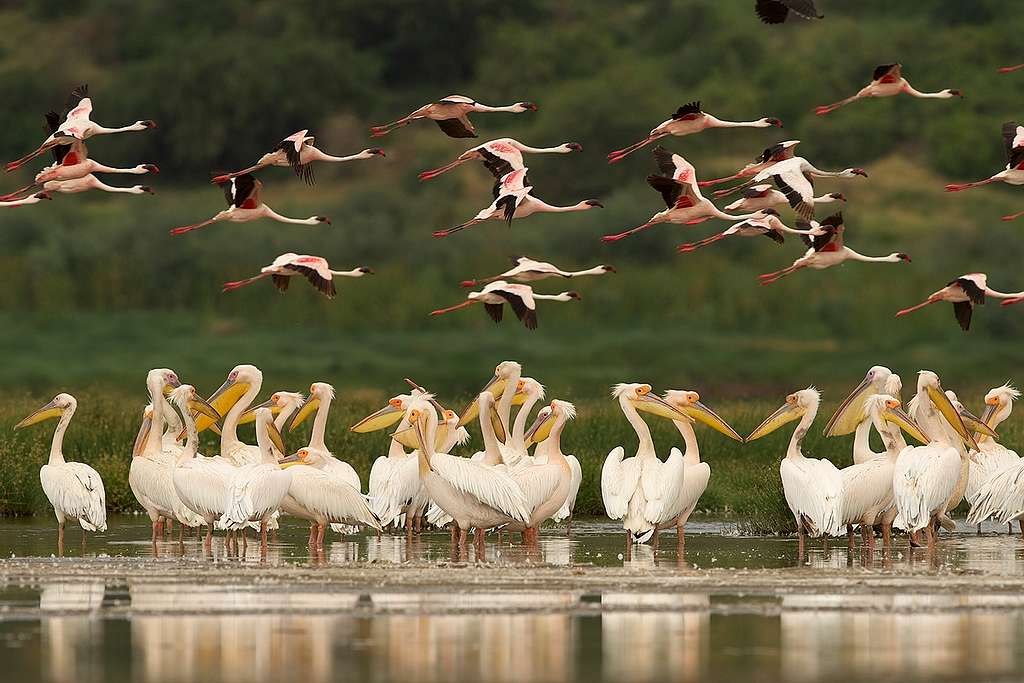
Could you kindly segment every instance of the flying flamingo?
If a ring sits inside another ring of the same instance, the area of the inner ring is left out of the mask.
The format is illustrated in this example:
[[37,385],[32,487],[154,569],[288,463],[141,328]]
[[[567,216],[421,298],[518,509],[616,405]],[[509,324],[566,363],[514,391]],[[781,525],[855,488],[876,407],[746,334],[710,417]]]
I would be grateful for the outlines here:
[[[1004,182],[1010,185],[1019,185],[1024,184],[1024,126],[1020,126],[1014,121],[1003,123],[1002,130],[1002,135],[1007,158],[1007,164],[1003,170],[987,179],[975,182],[951,184],[946,185],[945,190],[949,192],[956,192],[997,182]],[[1023,214],[1018,213],[1003,217],[1003,220],[1012,220]]]
[[795,212],[805,220],[812,220],[814,216],[814,196],[813,177],[832,177],[847,178],[857,176],[867,177],[867,173],[861,168],[849,168],[836,172],[819,170],[802,157],[793,157],[772,165],[759,172],[749,181],[733,189],[752,183],[757,183],[772,180],[788,201]]
[[[799,144],[800,140],[790,140],[781,142],[764,149],[760,156],[751,163],[746,164],[743,168],[733,175],[706,181],[699,182],[698,187],[704,187],[716,185],[742,178],[749,178],[774,164],[795,157],[795,146]],[[715,197],[725,196],[734,192],[736,188],[729,188],[724,190],[720,190],[713,193]]]
[[620,240],[659,223],[670,223],[691,225],[702,222],[712,217],[733,221],[763,217],[762,213],[758,212],[742,215],[730,215],[721,211],[701,195],[696,178],[695,167],[681,156],[669,152],[664,148],[659,146],[652,150],[662,175],[649,175],[646,182],[661,194],[668,208],[657,213],[644,224],[621,233],[603,236],[602,241],[611,242]]
[[723,239],[734,236],[741,237],[748,237],[765,236],[780,244],[784,244],[784,233],[795,234],[803,236],[825,234],[820,228],[802,229],[795,229],[785,225],[780,219],[777,211],[769,208],[759,210],[765,216],[761,218],[751,218],[735,223],[724,231],[695,242],[680,245],[677,249],[677,253],[689,253]]
[[742,121],[738,122],[722,120],[703,111],[698,100],[679,107],[670,118],[652,129],[646,138],[623,149],[614,151],[608,154],[608,164],[619,162],[630,154],[658,139],[669,135],[684,136],[700,132],[712,128],[765,128],[775,126],[782,127],[780,119],[767,117],[752,121]]
[[503,315],[503,304],[508,303],[515,314],[527,329],[537,329],[536,300],[544,300],[566,302],[582,298],[577,292],[569,291],[554,295],[535,294],[529,285],[509,283],[503,280],[497,280],[487,285],[479,292],[470,292],[467,296],[467,301],[450,307],[431,311],[431,316],[442,315],[478,303],[483,303],[488,314],[496,323],[501,322]]
[[813,0],[756,0],[755,10],[759,18],[766,24],[779,24],[785,22],[791,14],[808,20],[825,18],[818,11]]
[[493,192],[495,199],[488,207],[478,213],[473,219],[452,228],[433,232],[433,237],[442,238],[490,219],[504,220],[510,224],[514,218],[524,218],[537,213],[559,213],[580,211],[604,207],[599,201],[590,199],[570,206],[556,206],[548,204],[530,194],[533,188],[529,184],[527,176],[528,169],[524,167],[506,174],[495,184]]
[[430,103],[391,123],[370,128],[371,137],[380,137],[399,127],[405,126],[415,120],[424,118],[434,120],[447,136],[457,138],[477,137],[475,129],[468,117],[471,112],[504,112],[519,113],[537,110],[537,106],[530,102],[518,102],[512,105],[502,106],[489,106],[475,101],[468,97],[457,95],[450,95],[439,101]]
[[872,74],[872,81],[855,95],[829,105],[815,107],[815,114],[819,116],[827,114],[858,99],[876,97],[889,97],[904,93],[919,98],[947,99],[955,97],[964,97],[959,89],[945,89],[933,93],[921,92],[913,88],[901,73],[901,64],[896,63],[877,66]]
[[[108,128],[91,121],[92,103],[88,95],[88,85],[82,85],[74,90],[68,100],[66,118],[37,149],[24,157],[6,165],[6,171],[13,171],[58,144],[69,144],[76,140],[82,141],[96,135],[110,134],[133,131],[140,131],[156,127],[155,121],[141,120],[127,126]],[[47,115],[48,122],[51,117]]]
[[546,153],[563,154],[582,151],[582,146],[575,142],[567,142],[554,147],[541,148],[531,147],[511,138],[499,138],[471,148],[460,155],[452,162],[438,168],[422,172],[418,176],[421,181],[430,180],[468,161],[481,160],[485,166],[496,178],[500,178],[510,172],[525,168],[523,153],[542,154]]
[[243,280],[228,282],[223,285],[223,292],[231,291],[253,283],[268,276],[272,278],[274,286],[281,292],[287,291],[292,276],[303,276],[318,290],[330,299],[337,295],[332,278],[336,276],[349,277],[360,277],[374,274],[373,269],[366,267],[359,267],[349,271],[341,271],[331,270],[327,260],[319,256],[301,255],[289,252],[279,256],[269,265],[262,268],[260,274]]
[[[743,193],[743,197],[724,207],[725,211],[743,210],[754,211],[789,203],[785,193],[773,188],[770,184],[759,184],[747,188]],[[834,192],[813,198],[814,205],[835,202],[846,202],[844,194]]]
[[271,152],[263,155],[256,164],[237,172],[215,176],[210,182],[220,184],[240,175],[253,173],[269,166],[284,167],[291,167],[297,176],[310,185],[315,183],[314,173],[311,163],[316,161],[336,163],[373,158],[375,156],[386,156],[381,148],[367,148],[356,154],[347,156],[335,156],[327,154],[314,146],[315,137],[308,135],[308,128],[288,136],[276,145]]
[[47,192],[39,192],[30,196],[17,199],[11,199],[9,200],[3,197],[0,197],[0,208],[11,208],[19,206],[29,205],[37,203],[42,200],[51,198]]
[[984,304],[987,296],[1004,299],[1004,303],[1014,303],[1024,292],[1008,294],[991,289],[987,285],[987,275],[983,273],[968,273],[949,282],[946,286],[930,295],[924,302],[896,312],[896,317],[901,317],[931,304],[945,301],[953,304],[954,314],[961,328],[965,331],[969,330],[974,306]]
[[199,223],[172,229],[170,234],[179,235],[220,221],[245,222],[267,217],[278,222],[305,225],[330,224],[330,220],[324,216],[315,216],[305,219],[299,219],[282,216],[261,201],[262,182],[249,174],[244,174],[221,184],[229,208],[219,212],[212,218]]
[[471,287],[486,284],[500,280],[514,280],[520,282],[531,282],[554,277],[571,278],[592,275],[602,275],[616,272],[615,268],[609,265],[598,265],[588,269],[576,271],[566,271],[546,262],[541,262],[525,257],[515,259],[516,266],[498,275],[486,278],[467,280],[461,282],[461,287]]
[[1017,64],[1017,65],[1002,67],[998,69],[998,72],[1003,73],[1008,73],[1024,68],[1024,64]]
[[803,268],[823,269],[838,265],[850,260],[868,262],[898,263],[903,261],[910,262],[910,257],[904,253],[893,253],[887,256],[865,256],[845,246],[844,241],[845,227],[843,223],[842,214],[838,213],[825,219],[818,225],[810,224],[812,228],[817,227],[822,231],[819,235],[803,235],[802,238],[809,248],[803,256],[795,260],[791,266],[775,272],[759,275],[761,285],[771,284]]

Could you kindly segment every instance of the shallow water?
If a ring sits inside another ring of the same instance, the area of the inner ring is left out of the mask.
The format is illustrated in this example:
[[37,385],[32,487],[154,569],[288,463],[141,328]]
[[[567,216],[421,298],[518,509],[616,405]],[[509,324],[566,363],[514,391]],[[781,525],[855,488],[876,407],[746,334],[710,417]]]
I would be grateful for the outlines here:
[[[816,541],[800,564],[793,539],[740,537],[729,523],[707,521],[691,524],[681,558],[673,535],[664,535],[659,552],[641,546],[626,560],[622,535],[612,523],[578,522],[570,540],[557,529],[546,530],[536,553],[516,545],[488,543],[488,563],[451,563],[447,534],[425,534],[408,543],[404,537],[333,537],[323,555],[308,554],[303,526],[286,522],[263,562],[251,544],[245,559],[227,558],[219,540],[208,558],[195,540],[159,543],[155,560],[145,517],[117,517],[108,533],[91,539],[83,552],[76,531],[69,531],[65,559],[53,559],[55,528],[46,520],[4,520],[0,526],[0,554],[9,559],[0,562],[0,656],[7,680],[98,681],[360,681],[691,681],[712,679],[757,681],[1012,680],[1024,673],[1024,597],[1017,588],[1024,579],[1024,541],[995,526],[943,537],[935,558],[909,553],[904,540],[890,554],[848,553],[845,542],[833,540],[826,551]],[[331,573],[352,570],[357,582],[340,584]],[[903,582],[877,590],[864,583],[891,579]],[[424,573],[433,577],[425,585],[402,581]],[[680,588],[679,579],[693,579],[700,589]]]

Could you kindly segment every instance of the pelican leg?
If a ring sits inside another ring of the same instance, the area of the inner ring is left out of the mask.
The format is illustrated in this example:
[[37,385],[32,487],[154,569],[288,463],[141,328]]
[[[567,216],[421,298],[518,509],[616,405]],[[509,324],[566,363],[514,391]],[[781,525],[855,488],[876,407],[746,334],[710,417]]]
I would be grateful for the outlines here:
[[265,520],[260,522],[260,546],[261,556],[264,557],[266,556],[268,548],[267,529],[267,523]]
[[571,537],[572,526],[573,516],[571,510],[567,520],[566,537]]
[[892,527],[891,522],[882,525],[883,548],[887,549],[891,547],[892,537]]
[[324,538],[326,527],[326,522],[323,522],[318,525],[317,539],[316,541],[318,550],[322,550],[324,547]]
[[[852,553],[855,549],[854,530],[854,525],[848,524],[846,528],[847,532],[848,544],[848,551]],[[863,530],[862,535],[863,537]]]
[[84,550],[86,546],[87,535],[87,531],[83,526],[82,531],[82,537],[81,541],[82,549]]
[[174,520],[170,518],[163,518],[161,521],[161,533],[169,535],[173,538],[173,534]]
[[63,556],[64,552],[64,542],[65,524],[62,520],[58,524],[58,552],[59,556]]
[[677,524],[677,552],[682,552],[685,547],[685,526],[681,524]]
[[459,532],[458,547],[459,551],[460,559],[465,556],[468,552],[467,544],[468,530],[460,527]]
[[414,519],[415,534],[422,534],[422,516],[418,515]]
[[204,545],[205,549],[208,551],[212,550],[213,521],[209,521],[205,538]]
[[315,547],[316,540],[317,526],[316,522],[312,521],[311,520],[308,541],[308,547]]
[[151,526],[152,526],[151,538],[151,542],[154,546],[156,544],[157,540],[159,525],[159,517],[152,520]]
[[805,550],[805,530],[802,522],[798,522],[798,562],[802,564]]
[[659,548],[660,534],[659,530],[656,526],[653,533],[652,544],[652,549],[656,554]]

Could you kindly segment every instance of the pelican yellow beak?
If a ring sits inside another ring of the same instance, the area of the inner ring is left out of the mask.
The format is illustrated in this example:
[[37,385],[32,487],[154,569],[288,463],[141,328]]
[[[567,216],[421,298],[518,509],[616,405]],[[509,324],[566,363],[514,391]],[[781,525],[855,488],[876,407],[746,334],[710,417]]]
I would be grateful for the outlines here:
[[450,428],[448,422],[443,422],[438,425],[435,438],[435,451],[440,450],[444,445],[448,437]]
[[139,456],[142,452],[152,427],[152,414],[147,414],[143,420],[133,445],[132,454],[132,458]]
[[555,414],[553,410],[544,415],[539,415],[533,424],[526,433],[525,438],[525,444],[527,448],[534,444],[543,442],[549,437],[555,423]]
[[261,408],[265,408],[271,411],[272,415],[278,415],[283,408],[271,398],[264,402],[255,406],[251,406],[241,415],[237,424],[241,426],[255,421],[255,412]]
[[169,396],[173,390],[181,386],[180,380],[176,378],[167,381],[164,385],[163,390],[163,396]]
[[940,387],[928,386],[926,389],[928,395],[937,409],[960,436],[968,446],[977,450],[978,446],[973,436],[968,430],[960,414],[950,400],[941,389]]
[[676,405],[675,407],[681,412],[694,420],[706,425],[726,436],[742,443],[744,440],[727,422],[699,400],[695,400],[686,405]]
[[491,424],[498,440],[504,443],[507,439],[507,433],[504,425],[500,418],[495,405],[493,403],[489,412]]
[[[250,383],[243,381],[229,379],[206,401],[221,416],[225,415],[241,398],[250,388]],[[211,427],[217,420],[202,414],[196,418],[196,426],[199,433]]]
[[[958,412],[967,427],[975,434],[979,434],[990,437],[996,438],[997,434],[988,423],[990,416],[986,419],[978,417],[965,408],[961,408]],[[984,413],[988,414],[988,407]]]
[[898,402],[893,401],[882,412],[882,417],[886,421],[896,425],[909,435],[919,442],[926,445],[930,442],[918,425],[900,406]]
[[665,418],[673,420],[688,420],[688,416],[684,414],[661,398],[652,392],[648,392],[641,394],[637,399],[629,399],[636,409],[645,412]]
[[318,409],[320,405],[320,399],[314,396],[307,398],[307,399],[289,421],[288,426],[288,431],[292,432],[304,421]]
[[188,407],[196,416],[201,415],[214,420],[215,424],[220,421],[222,417],[212,405],[205,399],[197,395],[188,402]]
[[385,429],[400,421],[404,414],[404,410],[401,405],[401,401],[394,399],[394,403],[391,403],[383,408],[364,418],[351,427],[350,431],[358,433],[367,433],[380,430]]
[[16,424],[13,428],[16,430],[42,422],[49,419],[59,418],[63,413],[63,409],[57,406],[54,399],[52,401],[32,413]]
[[861,383],[846,397],[826,424],[823,433],[826,437],[839,436],[849,434],[855,431],[857,425],[865,419],[866,413],[865,403],[869,395],[875,393],[872,380],[866,375]]
[[990,402],[986,400],[986,406],[981,417],[981,421],[987,426],[991,428],[993,420],[999,408],[999,403],[998,399],[994,399]]
[[417,436],[415,426],[410,424],[409,426],[395,431],[390,436],[400,444],[407,448],[414,449],[420,448],[420,443]]
[[788,423],[799,419],[806,413],[806,409],[793,402],[794,403],[787,402],[773,413],[744,440],[748,442],[758,439],[775,431]]
[[494,395],[496,400],[500,400],[503,395],[506,388],[507,380],[496,375],[476,394],[476,396],[463,413],[459,421],[458,426],[464,426],[479,416],[479,394],[489,390]]
[[282,458],[278,461],[279,466],[284,469],[297,465],[305,464],[305,458],[308,453],[305,449],[301,449],[295,453]]
[[286,450],[282,434],[281,433],[273,422],[268,422],[266,426],[266,432],[272,443],[279,453],[286,453]]

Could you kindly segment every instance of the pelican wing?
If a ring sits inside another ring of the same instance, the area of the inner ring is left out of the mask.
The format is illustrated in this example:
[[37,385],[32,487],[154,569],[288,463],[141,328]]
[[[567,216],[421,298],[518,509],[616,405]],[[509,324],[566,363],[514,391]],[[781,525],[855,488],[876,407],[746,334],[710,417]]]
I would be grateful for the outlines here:
[[68,516],[76,518],[86,531],[106,531],[105,491],[101,477],[93,468],[83,463],[75,462],[67,462],[61,465],[44,465],[40,471],[40,481],[45,494],[53,507]]
[[239,529],[247,526],[248,522],[258,520],[277,508],[289,491],[291,474],[274,465],[264,464],[241,466],[229,482],[224,505],[224,512],[220,521],[221,525],[229,529]]
[[685,466],[682,454],[677,448],[673,448],[668,459],[664,463],[656,459],[645,461],[642,466],[641,484],[646,502],[644,518],[653,525],[660,525],[675,519],[682,511],[680,493],[683,487],[685,471]]
[[553,497],[561,482],[561,470],[560,466],[548,464],[542,465],[528,465],[515,470],[511,475],[522,491],[526,500],[528,510],[532,513],[543,503]]
[[1017,453],[993,441],[985,441],[981,449],[975,452],[970,463],[968,482],[965,492],[965,497],[971,504],[975,501],[983,484],[995,474],[1007,468],[1020,464],[1021,460]]
[[208,458],[193,458],[173,470],[172,479],[175,490],[179,497],[186,506],[207,518],[215,518],[223,514],[227,485],[234,469],[224,463],[218,463]]
[[893,479],[894,463],[886,457],[880,457],[841,469],[843,491],[842,524],[847,525],[863,522],[866,514],[871,510],[881,511],[891,506],[893,495]]
[[354,524],[367,526],[377,530],[381,530],[381,524],[369,506],[365,497],[347,482],[331,473],[311,467],[298,466],[290,469],[292,481],[288,491],[298,504],[317,515],[321,515],[332,523]]
[[471,460],[444,454],[435,453],[430,459],[430,468],[456,489],[513,518],[524,523],[529,521],[529,513],[526,500],[519,486],[503,468],[493,468]]
[[376,461],[370,474],[369,495],[371,508],[380,519],[383,524],[387,525],[400,516],[420,490],[421,484],[419,476],[417,455],[396,459],[383,456]]
[[578,493],[582,480],[582,469],[579,460],[573,455],[566,455],[565,457],[569,465],[572,477],[571,478],[569,492],[565,502],[560,509],[552,518],[555,522],[559,522],[570,517],[573,511]]
[[1024,512],[1024,462],[1004,468],[990,476],[979,488],[967,518],[968,523],[977,524],[992,516],[1002,522],[1013,520]]
[[796,518],[804,521],[808,526],[808,530],[811,536],[838,535],[841,531],[842,501],[843,486],[842,477],[838,469],[830,461],[806,458],[795,460],[785,458],[780,465],[780,474],[787,503]]
[[615,520],[623,518],[627,512],[629,501],[635,492],[640,480],[640,466],[634,457],[623,459],[624,449],[620,446],[612,450],[607,457],[602,469],[601,482],[602,499],[608,518]]
[[905,529],[912,531],[924,528],[929,522],[931,515],[943,508],[951,495],[960,474],[960,455],[951,447],[934,444],[928,446],[906,447],[898,456],[893,476],[893,490],[895,503]]
[[696,464],[686,466],[683,484],[680,490],[680,501],[679,505],[681,513],[692,512],[706,489],[710,479],[711,470],[709,464],[704,461]]
[[358,491],[361,491],[361,481],[359,475],[350,464],[332,455],[328,454],[323,470],[328,472],[346,482]]

